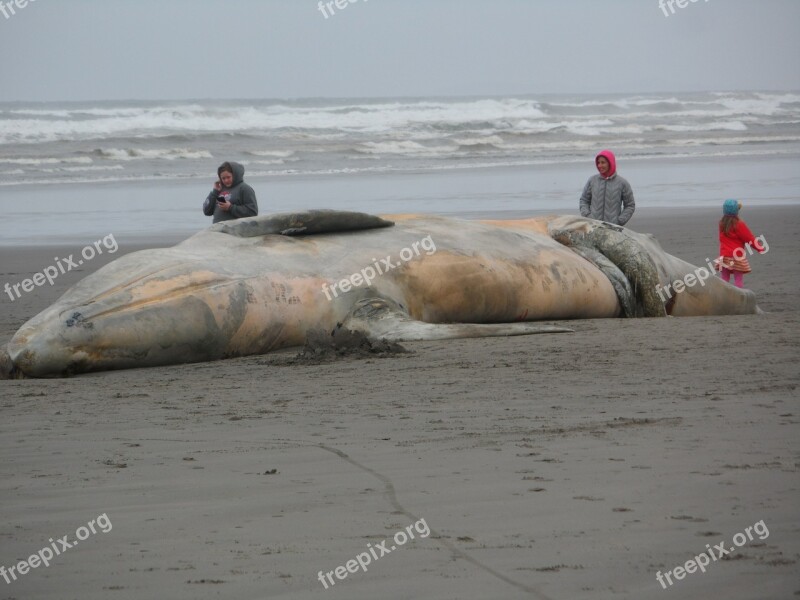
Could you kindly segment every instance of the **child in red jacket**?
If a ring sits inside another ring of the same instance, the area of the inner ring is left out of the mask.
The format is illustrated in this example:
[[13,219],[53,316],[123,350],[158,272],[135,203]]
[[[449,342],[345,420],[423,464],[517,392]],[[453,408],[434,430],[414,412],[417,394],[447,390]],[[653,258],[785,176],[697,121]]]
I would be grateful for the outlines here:
[[742,204],[736,200],[728,199],[723,204],[723,216],[719,223],[720,255],[716,262],[716,268],[721,271],[721,278],[728,283],[733,273],[736,287],[743,288],[743,274],[751,272],[746,256],[746,249],[752,255],[754,246],[759,253],[765,253],[769,248],[763,235],[755,238],[745,222],[737,217]]

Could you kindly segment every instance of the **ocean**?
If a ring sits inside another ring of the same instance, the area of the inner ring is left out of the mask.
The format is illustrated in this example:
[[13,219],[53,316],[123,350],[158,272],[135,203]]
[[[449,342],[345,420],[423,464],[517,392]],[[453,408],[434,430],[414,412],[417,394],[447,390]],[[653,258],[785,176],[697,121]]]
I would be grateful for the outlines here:
[[198,210],[223,160],[236,160],[246,166],[246,180],[256,188],[262,212],[318,207],[391,212],[423,211],[462,214],[575,209],[585,179],[594,173],[593,156],[606,147],[618,154],[619,172],[630,180],[639,203],[661,207],[721,203],[720,194],[744,195],[757,202],[796,203],[800,186],[796,168],[800,154],[800,92],[722,92],[693,94],[559,96],[544,95],[482,98],[314,99],[287,100],[0,103],[0,207],[6,217],[0,224],[0,244],[44,241],[114,230],[148,233],[196,229],[208,223]]

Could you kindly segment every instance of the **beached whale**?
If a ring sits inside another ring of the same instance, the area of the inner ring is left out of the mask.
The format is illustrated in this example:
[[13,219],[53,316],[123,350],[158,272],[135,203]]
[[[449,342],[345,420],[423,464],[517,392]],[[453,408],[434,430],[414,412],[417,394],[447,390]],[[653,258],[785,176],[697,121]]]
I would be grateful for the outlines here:
[[308,211],[303,213],[255,217],[214,225],[171,248],[139,251],[120,257],[72,287],[56,303],[23,325],[0,355],[0,375],[43,377],[102,370],[185,363],[264,353],[283,347],[302,345],[309,330],[333,331],[341,326],[393,341],[423,340],[570,331],[532,321],[631,316],[649,317],[756,313],[754,293],[734,287],[713,276],[666,299],[656,289],[697,271],[696,267],[664,252],[653,237],[590,219],[562,216],[503,221],[473,221],[422,215],[377,216],[339,211]]

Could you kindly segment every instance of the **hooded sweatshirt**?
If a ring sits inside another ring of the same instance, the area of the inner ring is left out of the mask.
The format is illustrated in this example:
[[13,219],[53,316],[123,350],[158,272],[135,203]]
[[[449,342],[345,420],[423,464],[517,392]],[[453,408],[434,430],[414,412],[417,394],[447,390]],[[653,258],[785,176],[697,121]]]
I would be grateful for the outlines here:
[[610,167],[608,173],[605,177],[599,174],[592,176],[585,186],[579,204],[581,216],[621,225],[625,225],[633,215],[635,208],[634,196],[630,185],[627,180],[616,173],[616,162],[614,154],[610,150],[605,150],[596,155],[595,164],[601,155],[608,160]]
[[[243,165],[235,162],[230,162],[233,172],[233,179],[231,187],[222,187],[220,191],[214,189],[210,192],[203,205],[203,211],[206,216],[213,216],[213,223],[258,215],[258,209],[255,192],[252,187],[243,182],[245,169]],[[224,211],[217,205],[218,201],[228,200],[232,205],[230,211]]]

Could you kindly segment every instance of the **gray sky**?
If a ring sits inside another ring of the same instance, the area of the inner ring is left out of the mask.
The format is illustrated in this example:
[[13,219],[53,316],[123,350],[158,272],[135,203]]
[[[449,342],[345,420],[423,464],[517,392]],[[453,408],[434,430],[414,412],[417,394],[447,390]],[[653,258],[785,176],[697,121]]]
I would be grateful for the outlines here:
[[29,4],[6,19],[0,12],[0,100],[62,100],[495,95],[542,93],[657,92],[800,89],[800,0],[696,0],[666,17],[655,0],[360,0],[324,17],[314,0],[28,0]]

